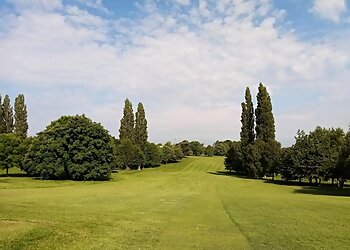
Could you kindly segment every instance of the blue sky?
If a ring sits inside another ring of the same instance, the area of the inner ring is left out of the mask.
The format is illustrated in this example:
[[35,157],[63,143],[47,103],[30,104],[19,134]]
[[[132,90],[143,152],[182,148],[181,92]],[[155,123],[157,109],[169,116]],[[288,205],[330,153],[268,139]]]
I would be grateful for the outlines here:
[[85,114],[106,127],[113,135],[117,136],[125,97],[131,99],[136,109],[137,102],[143,102],[148,119],[150,140],[155,142],[178,141],[185,139],[196,140],[211,144],[218,139],[239,140],[240,122],[240,104],[243,100],[245,87],[249,85],[255,97],[259,82],[263,82],[268,88],[272,98],[277,131],[277,139],[287,146],[293,143],[297,129],[311,130],[317,126],[349,128],[350,118],[348,95],[350,91],[350,2],[345,0],[216,0],[146,0],[142,1],[114,0],[0,0],[0,92],[2,96],[8,93],[13,100],[20,92],[25,94],[28,109],[31,135],[43,130],[51,121],[63,115]]

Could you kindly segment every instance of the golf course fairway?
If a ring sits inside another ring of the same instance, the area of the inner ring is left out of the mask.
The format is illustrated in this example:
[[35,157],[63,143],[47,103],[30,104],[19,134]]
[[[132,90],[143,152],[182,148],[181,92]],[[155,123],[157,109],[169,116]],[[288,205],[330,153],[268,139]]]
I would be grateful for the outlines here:
[[224,170],[224,157],[188,157],[177,163],[140,171],[123,171],[113,174],[111,181],[89,182],[35,180],[20,174],[13,174],[9,177],[0,176],[0,249],[350,249],[350,207],[349,186],[342,190],[330,187],[315,189],[311,187],[292,185],[280,185],[262,180],[253,180],[226,174]]

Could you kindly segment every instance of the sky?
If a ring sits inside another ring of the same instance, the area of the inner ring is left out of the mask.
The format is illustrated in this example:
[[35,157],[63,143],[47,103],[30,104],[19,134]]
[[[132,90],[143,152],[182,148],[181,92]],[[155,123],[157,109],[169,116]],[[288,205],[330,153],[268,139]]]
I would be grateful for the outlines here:
[[25,95],[28,112],[29,134],[34,135],[62,115],[84,114],[102,125],[117,137],[125,99],[129,97],[135,110],[139,101],[144,104],[148,121],[149,140],[156,143],[173,142],[184,140],[198,140],[207,144],[226,139],[239,140],[241,105],[246,87],[250,88],[255,99],[259,83],[266,85],[271,96],[276,125],[276,137],[285,147],[293,144],[297,129],[312,130],[317,126],[349,128],[350,120],[349,97],[350,87],[350,1],[343,0],[137,0],[0,0],[0,95],[8,94],[13,102],[16,96],[21,93]]

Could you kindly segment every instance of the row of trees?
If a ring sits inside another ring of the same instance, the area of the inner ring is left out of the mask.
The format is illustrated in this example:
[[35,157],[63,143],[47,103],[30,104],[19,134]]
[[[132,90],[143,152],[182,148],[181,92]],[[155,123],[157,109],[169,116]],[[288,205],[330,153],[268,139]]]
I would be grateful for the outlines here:
[[5,95],[3,102],[0,94],[0,165],[2,169],[6,169],[6,173],[8,174],[8,169],[17,164],[18,165],[21,161],[25,151],[25,140],[27,137],[28,126],[27,117],[27,112],[24,95],[20,94],[15,98],[14,113],[9,96]]
[[320,184],[322,179],[326,181],[331,180],[332,184],[337,180],[338,186],[342,188],[346,180],[350,178],[350,130],[346,135],[342,129],[338,128],[326,129],[327,128],[316,127],[316,129],[307,134],[303,130],[299,131],[295,137],[296,141],[294,145],[290,147],[282,149],[281,159],[278,171],[284,180],[288,181],[293,180],[297,180],[300,182],[304,179],[308,180],[311,185],[314,179],[315,184]]
[[25,103],[25,99],[22,93],[15,98],[14,111],[11,105],[10,99],[8,95],[5,95],[3,102],[0,94],[0,134],[8,134],[13,133],[24,139],[27,137],[28,128],[27,113],[27,109]]
[[255,110],[254,109],[250,88],[246,87],[245,100],[241,105],[242,109],[241,121],[242,125],[240,134],[241,142],[233,142],[225,158],[225,166],[227,170],[234,171],[247,175],[253,178],[260,178],[267,175],[268,176],[274,177],[276,173],[280,155],[281,144],[275,140],[275,126],[274,117],[272,111],[272,106],[271,99],[266,87],[261,83],[260,83],[257,96],[257,106]]
[[238,173],[247,175],[253,178],[259,178],[270,175],[273,179],[276,174],[280,174],[285,181],[297,180],[301,182],[306,179],[310,183],[320,184],[322,179],[326,181],[331,180],[333,184],[337,179],[338,187],[342,188],[346,180],[350,179],[350,129],[346,136],[342,129],[328,129],[319,127],[307,134],[302,130],[298,132],[295,138],[296,142],[293,146],[286,148],[281,148],[280,143],[275,140],[275,130],[274,117],[272,111],[271,99],[265,86],[260,83],[257,96],[257,108],[254,110],[253,104],[249,88],[246,89],[245,96],[245,102],[242,103],[242,109],[241,122],[242,124],[239,142],[232,142],[225,159],[225,168],[230,171],[235,171]]

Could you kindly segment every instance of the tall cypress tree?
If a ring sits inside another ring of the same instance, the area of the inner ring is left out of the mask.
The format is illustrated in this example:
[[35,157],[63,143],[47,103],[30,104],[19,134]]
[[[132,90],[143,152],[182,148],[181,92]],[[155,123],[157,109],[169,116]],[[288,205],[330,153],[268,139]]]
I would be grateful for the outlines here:
[[134,135],[135,137],[135,143],[140,146],[142,147],[146,144],[148,137],[147,124],[147,120],[146,120],[144,107],[142,103],[139,103],[137,109],[136,115]]
[[4,115],[3,107],[2,98],[0,94],[0,134],[5,133],[6,133],[6,125]]
[[10,99],[8,95],[6,95],[4,99],[3,108],[4,119],[5,127],[5,133],[13,133],[14,128],[13,119],[13,110],[10,103]]
[[23,94],[21,94],[16,97],[14,106],[15,114],[15,125],[14,123],[15,134],[20,136],[21,138],[25,139],[27,136],[28,129],[27,114],[27,109],[25,103],[25,99]]
[[240,133],[241,138],[242,146],[245,146],[254,142],[255,138],[254,125],[255,125],[254,116],[254,109],[251,95],[249,87],[246,88],[245,97],[245,102],[242,103],[242,111],[241,120],[242,124],[241,131],[241,135]]
[[123,116],[120,122],[119,137],[120,140],[124,139],[128,139],[133,142],[134,140],[134,116],[132,107],[132,103],[131,103],[128,98],[127,100],[126,98],[123,112]]
[[259,139],[264,140],[262,141],[267,142],[270,140],[275,140],[275,126],[274,117],[272,111],[272,105],[270,96],[265,86],[264,86],[261,82],[258,89],[257,100],[257,106],[255,114],[256,114],[256,138]]

